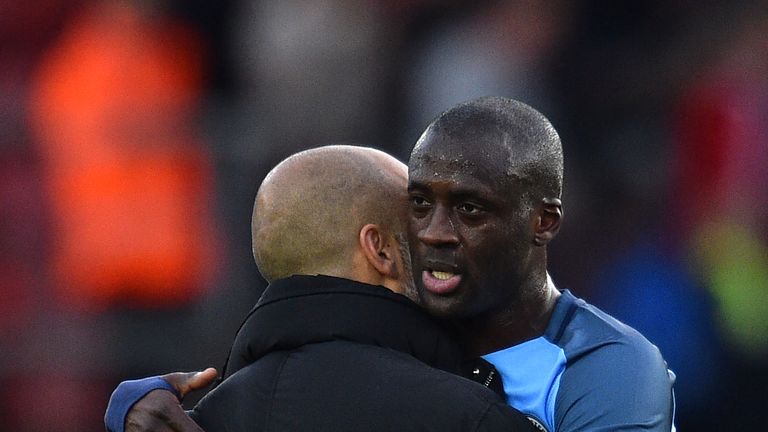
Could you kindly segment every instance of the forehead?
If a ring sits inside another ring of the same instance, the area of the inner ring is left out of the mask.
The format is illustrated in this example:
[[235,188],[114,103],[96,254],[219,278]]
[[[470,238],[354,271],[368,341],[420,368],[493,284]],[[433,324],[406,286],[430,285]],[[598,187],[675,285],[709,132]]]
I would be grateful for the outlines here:
[[490,139],[466,140],[461,141],[437,135],[428,135],[419,141],[411,156],[409,163],[409,185],[431,183],[438,181],[451,183],[458,186],[478,188],[483,187],[492,190],[497,190],[514,182],[519,176],[515,168],[513,151],[503,142],[501,136],[498,140]]

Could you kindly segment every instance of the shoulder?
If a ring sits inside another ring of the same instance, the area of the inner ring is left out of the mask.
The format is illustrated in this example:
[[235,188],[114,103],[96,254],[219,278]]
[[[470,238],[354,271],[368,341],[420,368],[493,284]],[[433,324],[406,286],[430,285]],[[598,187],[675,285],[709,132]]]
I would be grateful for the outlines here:
[[604,430],[670,430],[673,412],[672,389],[674,379],[658,349],[637,331],[595,307],[579,299],[574,299],[569,319],[564,324],[556,343],[563,348],[566,359],[566,367],[561,378],[556,404],[556,422],[560,431],[589,429]]
[[521,431],[539,432],[541,429],[535,426],[533,422],[525,415],[519,411],[501,402],[493,402],[485,410],[477,425],[473,430],[476,432],[487,431]]
[[291,353],[278,351],[265,356],[258,361],[242,368],[222,381],[219,385],[205,395],[189,413],[193,420],[197,422],[204,430],[218,430],[245,425],[250,428],[265,424],[266,419],[270,409],[270,403],[274,395],[275,385],[288,358]]
[[347,413],[346,422],[361,418],[361,430],[373,418],[378,418],[384,413],[399,413],[384,429],[393,430],[489,431],[500,430],[522,430],[520,425],[530,425],[526,417],[506,404],[499,396],[489,389],[475,382],[443,370],[431,367],[406,353],[382,347],[340,341],[317,348],[326,351],[327,358],[333,358],[333,370],[323,370],[329,380],[314,378],[313,384],[302,387],[304,395],[316,394],[309,405],[324,404],[320,400],[334,400],[333,406],[327,406],[319,415],[332,412],[339,406],[355,406],[355,413]]
[[664,366],[664,362],[658,349],[641,334],[631,327],[583,300],[570,296],[572,300],[567,317],[563,321],[556,335],[548,337],[552,342],[562,348],[569,363],[577,361],[584,361],[583,357],[588,357],[592,361],[608,356],[608,360],[618,361],[642,358],[651,361],[651,365]]
[[472,381],[429,366],[404,353],[386,348],[344,341],[313,344],[287,352],[274,352],[236,372],[199,402],[192,417],[206,430],[245,430],[277,428],[283,430],[296,423],[310,424],[314,430],[414,430],[469,431],[522,430],[530,424],[523,415],[508,406],[492,391]]

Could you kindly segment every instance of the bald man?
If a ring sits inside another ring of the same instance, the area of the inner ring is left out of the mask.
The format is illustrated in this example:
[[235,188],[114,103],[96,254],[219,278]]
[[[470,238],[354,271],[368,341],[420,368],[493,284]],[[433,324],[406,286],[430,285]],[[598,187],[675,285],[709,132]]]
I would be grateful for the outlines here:
[[[189,415],[203,430],[250,431],[254,430],[313,431],[534,430],[533,425],[486,387],[450,373],[459,373],[460,349],[441,327],[405,296],[414,296],[404,231],[407,167],[387,154],[372,149],[347,146],[331,146],[301,152],[283,161],[268,174],[258,191],[252,223],[254,257],[262,275],[271,282],[237,334],[220,385],[204,397]],[[117,388],[107,414],[108,430],[121,430],[123,419],[110,419],[110,410],[124,413],[129,407],[115,407],[124,389]],[[157,430],[200,430],[180,423],[159,425]],[[125,431],[142,423],[129,419]]]
[[[552,125],[541,113],[521,102],[499,97],[486,97],[464,102],[444,112],[429,125],[413,149],[409,163],[408,239],[418,302],[432,314],[450,320],[463,347],[470,356],[479,356],[496,367],[492,369],[476,368],[480,381],[501,376],[508,403],[526,415],[543,430],[563,432],[580,431],[674,431],[673,374],[668,370],[659,350],[636,331],[567,291],[558,289],[547,273],[547,245],[557,236],[562,218],[563,153],[560,138]],[[155,408],[167,411],[159,403]]]

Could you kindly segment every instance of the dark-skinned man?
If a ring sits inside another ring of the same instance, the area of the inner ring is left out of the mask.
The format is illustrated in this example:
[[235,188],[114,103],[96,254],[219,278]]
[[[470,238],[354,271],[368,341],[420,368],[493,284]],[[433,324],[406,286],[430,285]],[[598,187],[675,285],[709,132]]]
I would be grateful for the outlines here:
[[[565,291],[558,290],[547,273],[546,245],[557,235],[562,217],[561,193],[563,164],[561,142],[554,128],[544,116],[522,102],[489,96],[460,104],[440,115],[424,132],[414,148],[409,163],[409,237],[415,282],[422,306],[437,317],[450,318],[467,353],[492,362],[502,376],[507,402],[549,431],[674,431],[673,373],[669,372],[658,350],[634,330]],[[154,405],[160,411],[170,409]]]
[[414,276],[421,304],[433,315],[452,319],[466,352],[492,362],[501,374],[508,402],[550,431],[673,431],[673,374],[668,371],[659,351],[636,331],[554,285],[547,272],[546,246],[557,235],[562,217],[561,199],[563,160],[559,136],[546,118],[529,106],[509,99],[489,97],[463,103],[443,113],[427,128],[414,147],[409,162],[409,238]]
[[[441,430],[470,431],[535,430],[532,424],[488,388],[447,372],[458,373],[462,356],[458,345],[421,309],[405,296],[414,297],[405,233],[407,167],[382,151],[352,146],[331,146],[301,152],[280,163],[265,179],[258,192],[252,222],[254,256],[260,272],[271,283],[238,332],[221,383],[198,403],[189,414],[200,427],[184,421],[184,415],[152,426],[156,430],[265,431],[406,431]],[[109,430],[121,430],[122,417],[110,418],[109,411],[125,412],[131,405],[117,389],[106,419]],[[188,375],[177,384],[176,390],[186,391],[179,386],[200,387],[189,382],[211,380],[211,369],[199,375]],[[160,389],[175,390],[167,384],[180,376],[173,375],[154,380]],[[148,398],[174,398],[169,391],[149,392]],[[143,419],[128,418],[124,430],[133,430]]]

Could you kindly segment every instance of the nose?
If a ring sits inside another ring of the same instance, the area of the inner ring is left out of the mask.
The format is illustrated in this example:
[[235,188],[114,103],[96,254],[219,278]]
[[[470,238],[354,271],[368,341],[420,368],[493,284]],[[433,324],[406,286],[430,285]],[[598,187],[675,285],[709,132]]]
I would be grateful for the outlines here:
[[450,217],[449,209],[439,206],[434,209],[429,218],[427,225],[423,229],[418,232],[418,236],[419,240],[428,245],[433,246],[454,246],[459,244],[459,239]]

